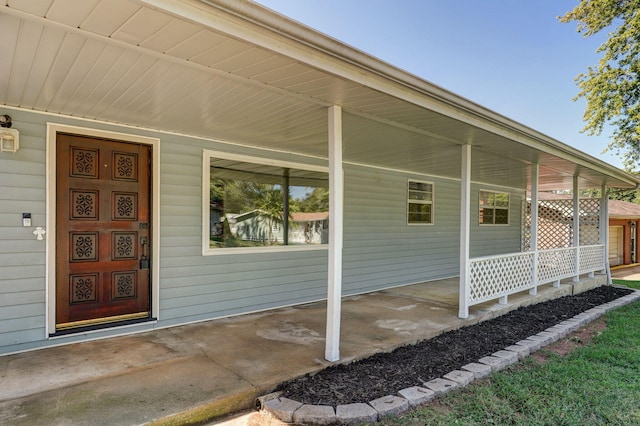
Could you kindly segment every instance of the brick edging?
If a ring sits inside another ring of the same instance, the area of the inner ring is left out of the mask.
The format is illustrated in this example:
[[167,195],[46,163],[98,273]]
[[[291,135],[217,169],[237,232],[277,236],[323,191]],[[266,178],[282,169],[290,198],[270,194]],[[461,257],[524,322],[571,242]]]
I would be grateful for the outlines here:
[[266,411],[283,422],[320,425],[347,424],[377,421],[386,415],[396,415],[408,410],[409,408],[423,404],[435,397],[456,388],[463,387],[475,380],[489,375],[519,361],[537,350],[567,336],[581,327],[591,322],[613,309],[621,307],[640,299],[640,289],[628,295],[590,309],[547,329],[481,359],[477,362],[468,364],[443,376],[423,383],[423,386],[415,386],[400,390],[394,395],[389,395],[366,402],[334,406],[304,404],[281,396],[281,393],[272,393],[259,398],[256,402],[257,408]]

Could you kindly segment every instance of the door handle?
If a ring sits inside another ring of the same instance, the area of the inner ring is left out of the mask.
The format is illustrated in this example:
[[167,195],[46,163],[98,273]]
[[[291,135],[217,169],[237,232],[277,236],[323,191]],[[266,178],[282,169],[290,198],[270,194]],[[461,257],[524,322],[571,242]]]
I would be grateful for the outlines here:
[[140,238],[140,242],[142,246],[142,255],[140,261],[140,269],[149,269],[150,265],[150,261],[148,255],[147,256],[148,237],[142,237]]

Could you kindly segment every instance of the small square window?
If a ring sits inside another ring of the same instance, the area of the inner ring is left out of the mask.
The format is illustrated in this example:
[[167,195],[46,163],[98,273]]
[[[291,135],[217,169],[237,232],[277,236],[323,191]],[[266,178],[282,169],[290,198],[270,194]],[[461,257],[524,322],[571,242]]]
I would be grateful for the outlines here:
[[433,224],[433,184],[434,183],[408,180],[408,191],[407,196],[408,200],[407,213],[407,220],[408,224]]
[[509,225],[509,193],[486,191],[481,190],[479,196],[479,223],[485,225]]

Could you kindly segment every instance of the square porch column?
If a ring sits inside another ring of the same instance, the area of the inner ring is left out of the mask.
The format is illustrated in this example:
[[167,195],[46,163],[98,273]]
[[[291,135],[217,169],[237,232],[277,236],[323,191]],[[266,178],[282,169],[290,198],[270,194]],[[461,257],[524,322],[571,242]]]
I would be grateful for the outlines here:
[[604,264],[605,268],[602,272],[607,274],[608,285],[612,285],[612,280],[609,261],[609,221],[608,200],[608,196],[606,184],[603,183],[601,187],[600,212],[599,222],[600,228],[600,244],[604,246]]
[[[530,238],[530,249],[533,253],[532,276],[532,288],[528,291],[531,296],[537,295],[538,275],[537,277],[538,259],[538,222],[539,174],[539,164],[531,164],[531,188],[530,215],[531,219]],[[554,282],[554,288],[556,285]]]
[[461,149],[461,189],[460,212],[460,252],[459,256],[460,266],[459,299],[459,318],[466,319],[469,315],[470,279],[470,211],[471,207],[470,194],[471,164],[471,145],[463,145]]
[[339,348],[340,336],[341,310],[342,280],[343,222],[343,202],[344,184],[342,158],[342,110],[340,106],[334,105],[328,108],[329,175],[329,234],[328,257],[328,281],[325,359],[332,362],[340,360]]
[[579,186],[579,176],[575,175],[573,178],[573,245],[576,249],[575,268],[575,275],[572,282],[578,282],[580,274],[579,270],[580,268],[580,209]]

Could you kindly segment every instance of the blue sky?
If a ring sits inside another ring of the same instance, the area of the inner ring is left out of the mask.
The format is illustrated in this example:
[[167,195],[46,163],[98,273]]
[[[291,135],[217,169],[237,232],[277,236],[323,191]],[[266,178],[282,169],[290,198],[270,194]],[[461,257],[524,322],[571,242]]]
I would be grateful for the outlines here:
[[578,0],[298,0],[256,0],[265,6],[400,68],[616,166],[621,167],[621,160],[615,152],[602,153],[608,143],[608,135],[588,136],[580,132],[584,125],[582,118],[586,102],[571,100],[579,93],[574,78],[600,59],[596,50],[606,37],[606,33],[587,39],[576,32],[576,24],[561,24],[556,18],[577,5]]

